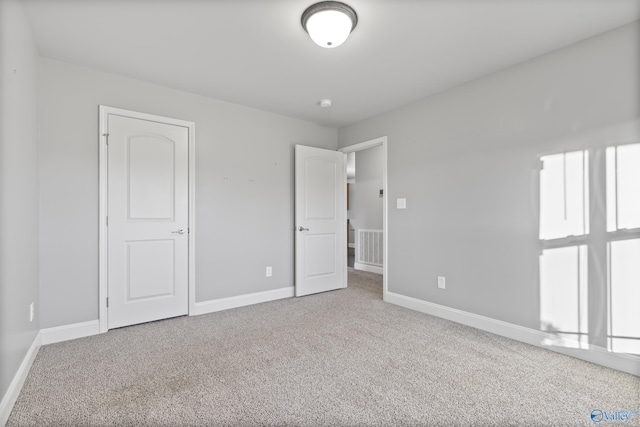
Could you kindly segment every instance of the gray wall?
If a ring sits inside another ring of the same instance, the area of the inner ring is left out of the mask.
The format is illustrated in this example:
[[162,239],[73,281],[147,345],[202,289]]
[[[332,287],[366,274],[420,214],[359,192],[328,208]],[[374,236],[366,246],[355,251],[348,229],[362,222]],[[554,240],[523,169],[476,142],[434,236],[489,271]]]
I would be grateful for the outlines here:
[[355,157],[356,172],[355,183],[350,186],[350,209],[349,216],[352,228],[359,229],[382,229],[383,217],[383,197],[378,193],[383,187],[382,183],[383,167],[383,150],[382,146],[378,146],[371,148],[356,152]]
[[[538,243],[538,200],[537,185],[540,156],[565,150],[595,148],[613,144],[640,140],[640,24],[636,22],[436,95],[416,103],[339,130],[339,145],[343,147],[384,135],[388,136],[389,230],[389,291],[531,328],[539,328]],[[590,328],[597,336],[591,340],[602,346],[605,291],[606,282],[601,271],[599,276],[590,278]],[[604,210],[601,198],[592,197],[591,214],[593,221],[602,221]],[[436,278],[439,274],[447,277],[447,290],[437,290]],[[407,197],[407,210],[396,210],[395,200],[401,197]]]
[[[337,130],[261,111],[49,59],[41,59],[40,121],[41,167],[41,326],[45,328],[97,319],[98,315],[98,104],[193,121],[196,125],[196,300],[203,301],[293,286],[293,186],[293,145],[300,144],[335,149],[337,145]],[[265,266],[273,266],[273,277],[265,278]]]
[[[0,401],[5,394],[31,344],[36,336],[38,327],[38,170],[37,121],[37,51],[20,2],[16,0],[0,1],[0,228]],[[36,316],[33,322],[29,322],[29,306],[32,301],[36,306]]]

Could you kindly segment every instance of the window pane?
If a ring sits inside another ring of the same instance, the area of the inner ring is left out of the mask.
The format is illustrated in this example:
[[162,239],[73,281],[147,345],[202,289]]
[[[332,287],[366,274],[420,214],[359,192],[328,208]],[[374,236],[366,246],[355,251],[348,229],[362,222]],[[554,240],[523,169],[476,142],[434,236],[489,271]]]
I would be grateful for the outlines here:
[[610,335],[614,336],[640,339],[640,239],[609,242],[610,292]]
[[[587,245],[576,246],[544,250],[540,258],[540,321],[542,330],[554,333],[586,334],[588,330],[587,307]],[[574,339],[579,340],[578,335]]]
[[608,147],[606,150],[606,215],[607,231],[617,231],[617,208],[616,185],[616,147]]
[[573,235],[579,235],[588,234],[588,168],[588,151],[579,151],[546,156],[542,157],[543,167],[540,176],[540,239],[553,239],[567,237]]
[[640,144],[631,144],[633,145],[617,146],[617,201],[618,227],[619,229],[640,227]]

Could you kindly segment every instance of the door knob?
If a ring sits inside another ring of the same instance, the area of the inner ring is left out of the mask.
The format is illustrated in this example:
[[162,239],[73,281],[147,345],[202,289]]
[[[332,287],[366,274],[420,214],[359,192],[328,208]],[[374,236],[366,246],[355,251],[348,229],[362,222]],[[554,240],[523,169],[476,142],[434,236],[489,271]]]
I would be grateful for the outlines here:
[[306,227],[299,226],[298,229],[298,231],[309,231],[309,228],[304,228]]
[[175,231],[170,232],[173,234],[183,234],[185,233],[185,229],[183,228],[180,229]]

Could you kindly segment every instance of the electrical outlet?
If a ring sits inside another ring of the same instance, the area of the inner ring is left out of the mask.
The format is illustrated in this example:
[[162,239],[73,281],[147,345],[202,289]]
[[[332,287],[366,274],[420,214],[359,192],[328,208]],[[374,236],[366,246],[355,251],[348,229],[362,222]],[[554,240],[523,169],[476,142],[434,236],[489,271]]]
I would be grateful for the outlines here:
[[33,322],[35,313],[34,308],[34,304],[33,301],[30,305],[30,322]]
[[438,288],[443,289],[447,288],[446,287],[446,280],[444,276],[438,276],[437,280],[438,286]]
[[271,277],[272,275],[272,268],[273,267],[269,266],[267,267],[266,268],[266,277]]

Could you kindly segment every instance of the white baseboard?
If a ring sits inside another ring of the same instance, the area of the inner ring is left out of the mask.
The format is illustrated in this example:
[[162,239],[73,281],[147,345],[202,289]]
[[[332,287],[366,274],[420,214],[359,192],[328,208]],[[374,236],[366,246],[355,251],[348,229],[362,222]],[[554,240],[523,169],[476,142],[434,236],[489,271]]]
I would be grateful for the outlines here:
[[41,344],[45,345],[73,339],[87,337],[87,336],[96,335],[100,333],[98,320],[84,322],[43,329],[41,331]]
[[192,315],[199,315],[235,308],[286,298],[293,297],[294,295],[294,287],[286,287],[273,290],[219,299],[195,303],[195,313]]
[[609,352],[606,348],[590,345],[588,349],[571,348],[555,345],[558,341],[558,337],[552,334],[479,315],[390,292],[387,292],[386,302],[449,320],[522,342],[540,347],[634,375],[640,376],[640,357],[625,354]]
[[373,266],[371,265],[354,262],[354,269],[378,274],[382,275],[383,273],[383,267]]
[[31,367],[41,345],[41,333],[38,332],[17,371],[5,394],[0,402],[0,426],[4,426],[8,420],[14,405],[17,399]]

